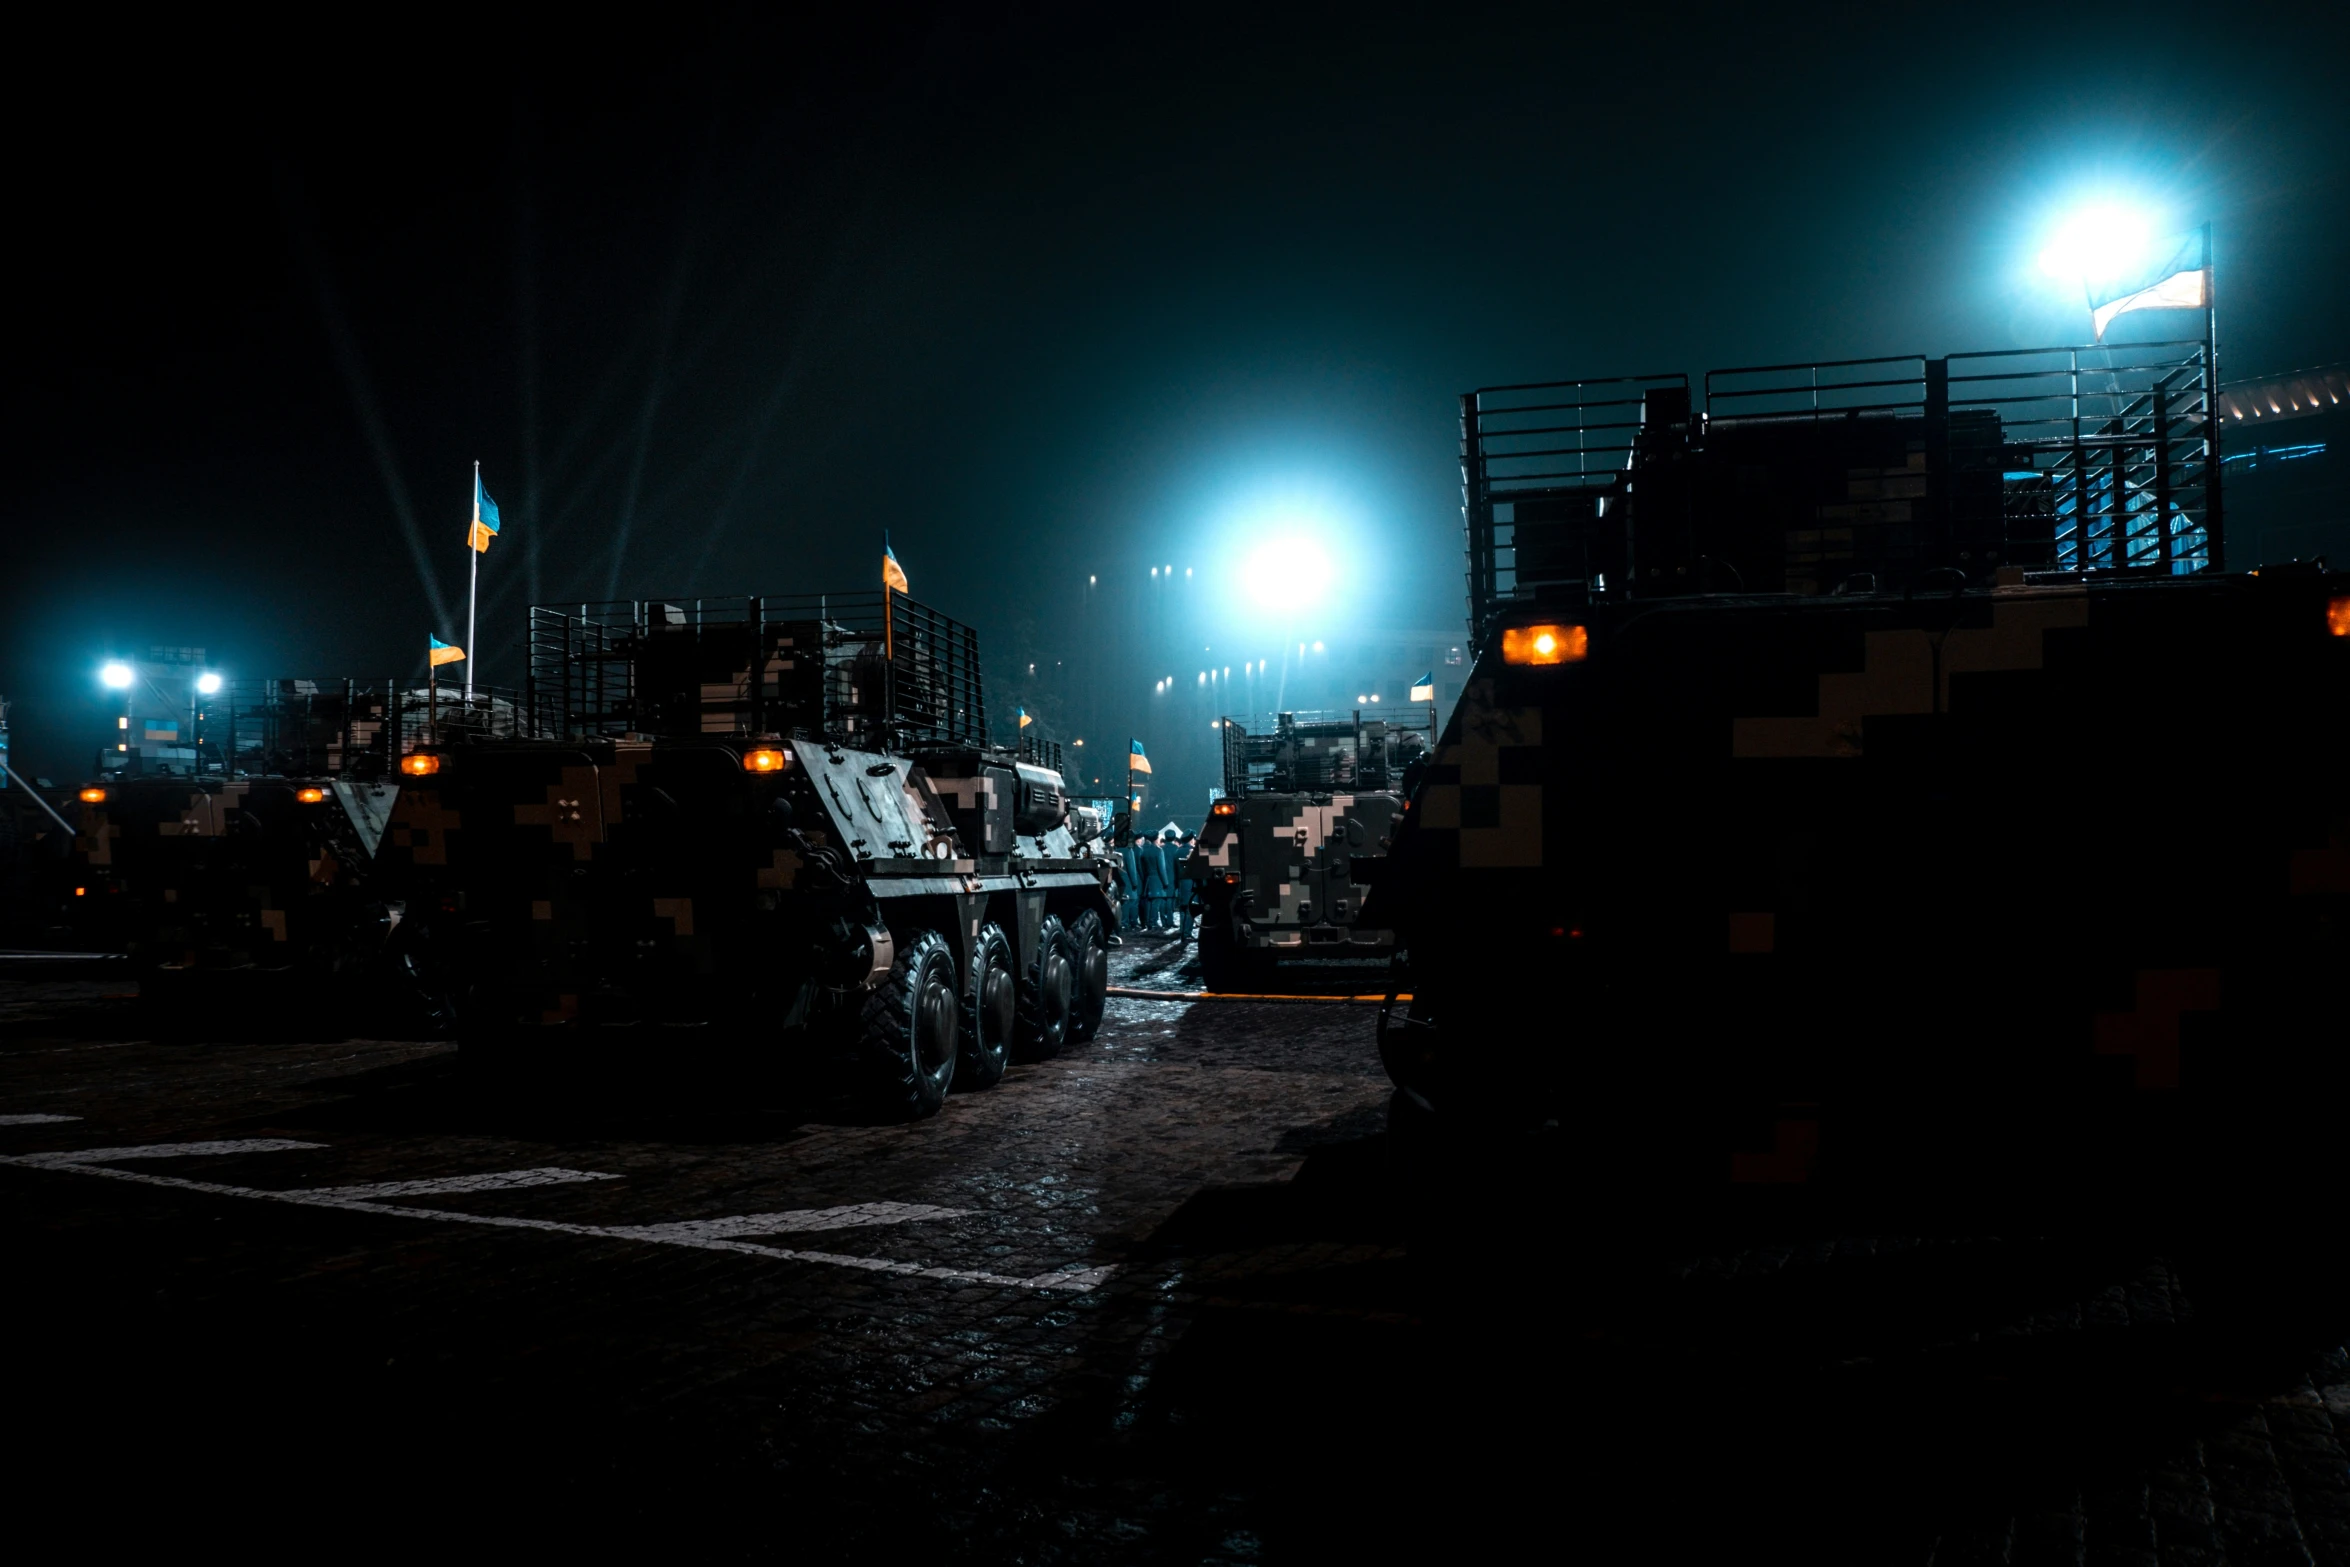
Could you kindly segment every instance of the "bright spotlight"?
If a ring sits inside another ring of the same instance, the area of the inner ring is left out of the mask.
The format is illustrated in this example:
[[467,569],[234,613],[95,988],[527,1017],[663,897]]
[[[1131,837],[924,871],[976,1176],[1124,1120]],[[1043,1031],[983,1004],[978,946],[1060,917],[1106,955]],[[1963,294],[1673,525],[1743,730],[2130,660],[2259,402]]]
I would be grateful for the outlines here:
[[1269,541],[1250,554],[1243,566],[1243,583],[1250,597],[1263,609],[1288,611],[1310,608],[1320,600],[1329,585],[1333,567],[1327,554],[1319,545],[1307,538],[1293,537]]
[[101,681],[107,688],[115,690],[127,690],[133,685],[136,675],[129,664],[118,661],[111,661],[104,665],[100,672]]
[[2079,210],[2062,224],[2038,259],[2047,276],[2072,284],[2123,277],[2143,266],[2154,239],[2153,226],[2143,213],[2110,202]]
[[1312,645],[1314,653],[1321,653],[1325,651],[1325,647],[1322,641],[1317,640]]
[[223,677],[218,673],[209,671],[200,675],[195,683],[199,693],[207,696],[216,694],[222,689]]

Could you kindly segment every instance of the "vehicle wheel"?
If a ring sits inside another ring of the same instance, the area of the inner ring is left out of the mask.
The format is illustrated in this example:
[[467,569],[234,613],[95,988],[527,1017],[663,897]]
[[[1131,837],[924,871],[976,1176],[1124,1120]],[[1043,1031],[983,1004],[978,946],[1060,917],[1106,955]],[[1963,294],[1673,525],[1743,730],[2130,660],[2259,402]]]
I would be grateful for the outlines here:
[[1090,909],[1082,912],[1068,930],[1075,973],[1069,1035],[1076,1043],[1090,1041],[1098,1031],[1106,1007],[1108,978],[1108,956],[1107,933],[1099,912]]
[[900,945],[890,975],[866,998],[861,1012],[858,1053],[886,1107],[911,1119],[924,1118],[939,1111],[955,1071],[962,1006],[952,953],[944,937],[933,931],[911,931]]
[[1067,1042],[1076,982],[1076,967],[1072,960],[1069,936],[1058,917],[1048,914],[1042,919],[1036,955],[1018,992],[1018,1023],[1016,1039],[1021,1060],[1042,1060],[1056,1055]]
[[981,928],[973,955],[975,982],[966,1004],[962,1042],[955,1068],[954,1087],[967,1090],[992,1087],[1005,1075],[1017,1022],[1017,983],[1010,940],[1000,926],[990,922]]

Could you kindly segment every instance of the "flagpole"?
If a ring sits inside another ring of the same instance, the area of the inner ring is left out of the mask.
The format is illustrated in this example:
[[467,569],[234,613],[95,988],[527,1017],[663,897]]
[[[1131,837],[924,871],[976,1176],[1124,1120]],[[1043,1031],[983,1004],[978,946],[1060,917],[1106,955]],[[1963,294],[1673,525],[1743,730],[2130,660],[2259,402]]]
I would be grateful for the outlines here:
[[478,565],[481,553],[475,546],[474,530],[480,527],[480,503],[481,485],[478,459],[475,465],[475,491],[472,503],[472,522],[468,532],[467,542],[470,559],[468,621],[465,649],[467,654],[464,693],[468,709],[473,691],[472,673],[476,636],[475,618],[478,586]]
[[2216,340],[2216,306],[2215,269],[2212,251],[2212,223],[2207,220],[2202,227],[2206,331],[2205,340],[2207,385],[2205,403],[2207,430],[2206,508],[2205,521],[2207,570],[2216,574],[2224,569],[2224,518],[2222,476],[2220,380]]

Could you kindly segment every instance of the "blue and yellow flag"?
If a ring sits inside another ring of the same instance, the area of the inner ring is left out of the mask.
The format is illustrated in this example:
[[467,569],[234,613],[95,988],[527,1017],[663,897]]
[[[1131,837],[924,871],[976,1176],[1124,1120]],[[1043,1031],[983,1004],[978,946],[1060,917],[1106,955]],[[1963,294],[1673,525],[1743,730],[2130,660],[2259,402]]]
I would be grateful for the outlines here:
[[1135,739],[1130,742],[1130,757],[1128,766],[1130,773],[1151,774],[1152,768],[1140,739]]
[[499,533],[500,515],[497,505],[487,492],[477,472],[474,511],[469,537],[470,546],[478,552],[486,552],[492,539]]
[[428,637],[428,665],[435,667],[460,661],[467,657],[463,649],[443,642],[436,637]]
[[2207,234],[2178,237],[2165,251],[2160,262],[2131,275],[2090,285],[2088,297],[2096,341],[2101,342],[2106,330],[2120,314],[2145,309],[2207,309],[2210,302],[2210,258]]
[[1027,714],[1024,707],[1017,708],[1018,728],[1024,729],[1033,723],[1032,717]]
[[1435,702],[1436,696],[1432,670],[1413,682],[1410,689],[1409,701],[1417,702]]
[[885,536],[885,544],[882,577],[885,587],[903,593],[911,593],[907,577],[894,554]]

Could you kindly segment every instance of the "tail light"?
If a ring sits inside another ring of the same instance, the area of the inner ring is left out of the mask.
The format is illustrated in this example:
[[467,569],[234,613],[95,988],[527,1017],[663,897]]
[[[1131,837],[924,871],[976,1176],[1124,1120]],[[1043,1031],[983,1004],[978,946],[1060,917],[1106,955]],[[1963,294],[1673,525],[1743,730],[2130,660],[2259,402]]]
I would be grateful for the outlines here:
[[1505,629],[1502,634],[1502,652],[1505,664],[1541,666],[1583,661],[1588,655],[1588,631],[1581,625],[1541,624]]
[[1213,803],[1211,810],[1213,815],[1219,817],[1229,817],[1237,814],[1237,803],[1229,800],[1220,800]]
[[745,752],[742,759],[742,765],[745,771],[756,774],[771,774],[780,772],[788,766],[788,754],[779,748],[769,747],[758,747]]
[[2350,637],[2350,595],[2332,597],[2327,604],[2327,624],[2329,632],[2336,637]]
[[400,769],[403,773],[416,777],[432,776],[440,770],[441,760],[437,754],[419,752],[409,754],[401,759]]
[[99,786],[80,789],[78,797],[82,803],[89,804],[96,804],[103,803],[107,797],[107,791]]
[[314,787],[305,787],[298,790],[296,797],[300,803],[309,804],[321,803],[325,797],[325,792],[322,788]]

